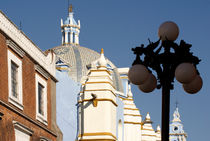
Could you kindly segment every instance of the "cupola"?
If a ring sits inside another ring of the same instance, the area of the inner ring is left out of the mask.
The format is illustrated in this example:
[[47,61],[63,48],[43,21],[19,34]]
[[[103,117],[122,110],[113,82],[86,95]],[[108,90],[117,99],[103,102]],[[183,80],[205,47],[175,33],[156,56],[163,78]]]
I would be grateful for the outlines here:
[[79,41],[80,25],[80,21],[76,22],[73,16],[74,12],[73,14],[73,9],[72,5],[70,5],[68,11],[68,15],[67,19],[63,22],[63,19],[61,19],[61,24],[62,40],[62,45],[68,45],[70,44],[75,45],[79,45]]

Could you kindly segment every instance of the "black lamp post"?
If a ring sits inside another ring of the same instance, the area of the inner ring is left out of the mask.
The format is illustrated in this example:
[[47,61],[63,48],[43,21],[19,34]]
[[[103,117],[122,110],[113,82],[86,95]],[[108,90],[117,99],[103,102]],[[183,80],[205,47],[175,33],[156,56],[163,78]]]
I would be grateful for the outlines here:
[[[194,56],[190,51],[191,45],[186,43],[185,41],[181,40],[179,45],[173,41],[178,37],[179,31],[178,26],[173,22],[165,22],[160,26],[158,34],[161,39],[154,43],[149,40],[149,44],[145,48],[143,44],[140,47],[132,48],[132,51],[136,54],[136,58],[131,67],[128,73],[129,80],[134,84],[138,86],[140,90],[147,93],[152,91],[156,88],[158,89],[162,88],[162,118],[161,141],[169,141],[169,134],[170,100],[170,90],[173,90],[174,86],[174,76],[181,83],[183,84],[183,87],[186,92],[192,94],[197,93],[201,89],[202,85],[202,80],[196,67],[200,61],[198,57]],[[152,70],[157,73],[157,78],[152,74]],[[140,58],[141,55],[143,55],[143,59]]]

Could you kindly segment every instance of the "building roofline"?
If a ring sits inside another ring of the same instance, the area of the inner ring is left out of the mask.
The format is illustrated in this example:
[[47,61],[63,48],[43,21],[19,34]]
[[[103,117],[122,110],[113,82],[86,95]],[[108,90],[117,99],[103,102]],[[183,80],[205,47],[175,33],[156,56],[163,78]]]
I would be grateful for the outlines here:
[[4,34],[18,45],[18,46],[35,60],[48,72],[54,77],[55,77],[55,61],[54,56],[56,55],[48,53],[47,55],[45,52],[44,52],[30,40],[30,38],[26,36],[24,32],[18,29],[18,27],[3,13],[0,9],[0,29]]

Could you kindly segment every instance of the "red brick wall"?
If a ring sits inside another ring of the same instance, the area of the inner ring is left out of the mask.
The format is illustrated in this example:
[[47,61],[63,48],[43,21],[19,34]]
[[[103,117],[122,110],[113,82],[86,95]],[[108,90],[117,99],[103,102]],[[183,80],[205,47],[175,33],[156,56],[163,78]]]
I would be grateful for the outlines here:
[[[47,126],[36,120],[36,99],[35,78],[35,73],[37,73],[35,70],[34,65],[34,61],[30,57],[26,55],[22,58],[20,58],[14,51],[13,53],[19,57],[22,61],[22,67],[23,75],[22,73],[23,79],[23,104],[24,108],[23,111],[15,107],[15,106],[8,102],[8,72],[7,53],[7,49],[9,49],[6,44],[6,39],[4,35],[0,32],[0,100],[4,102],[22,113],[41,125],[50,130],[52,129],[51,124],[51,81],[50,77],[47,81],[47,91],[48,89],[47,96],[48,101],[47,104],[47,112],[48,110],[47,116],[48,124]],[[19,115],[13,111],[7,108],[0,103],[0,112],[5,113],[1,121],[0,119],[0,129],[1,127],[0,136],[0,141],[14,141],[14,129],[12,121],[14,120],[19,122],[34,131],[34,133],[31,138],[32,140],[33,141],[37,140],[40,136],[48,137],[49,139],[56,140],[56,137],[51,134],[25,118]]]
[[4,101],[8,101],[8,69],[7,56],[7,52],[6,39],[1,33],[0,36],[0,99]]
[[22,67],[23,75],[22,73],[23,79],[22,78],[23,86],[23,102],[24,108],[23,112],[30,117],[34,119],[36,118],[36,101],[35,84],[35,73],[34,64],[28,57],[24,56],[22,60]]
[[45,130],[32,123],[28,120],[27,120],[23,117],[10,110],[6,108],[0,104],[0,111],[4,113],[4,115],[1,121],[0,122],[1,131],[0,134],[0,141],[15,141],[15,134],[14,127],[12,121],[17,121],[24,125],[25,126],[29,128],[33,131],[33,135],[31,137],[31,141],[39,141],[38,139],[42,136],[43,138],[43,136],[52,140],[52,141],[56,141],[56,137],[52,136],[52,134],[51,134]]

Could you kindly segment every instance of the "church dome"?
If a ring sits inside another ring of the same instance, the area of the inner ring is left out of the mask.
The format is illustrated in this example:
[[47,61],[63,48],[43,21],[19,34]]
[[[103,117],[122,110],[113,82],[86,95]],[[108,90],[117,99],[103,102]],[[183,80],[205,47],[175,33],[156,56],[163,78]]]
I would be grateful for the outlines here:
[[[88,48],[77,45],[69,44],[71,45],[65,45],[59,46],[52,48],[56,55],[57,61],[60,60],[69,66],[68,73],[71,78],[75,81],[80,83],[83,76],[87,76],[87,74],[90,68],[92,62],[93,62],[100,58],[100,54],[97,52]],[[112,76],[114,84],[115,87],[117,91],[123,92],[122,84],[119,73],[116,66],[110,61],[107,58],[107,65],[108,69],[112,72]]]

